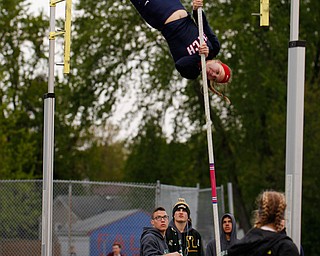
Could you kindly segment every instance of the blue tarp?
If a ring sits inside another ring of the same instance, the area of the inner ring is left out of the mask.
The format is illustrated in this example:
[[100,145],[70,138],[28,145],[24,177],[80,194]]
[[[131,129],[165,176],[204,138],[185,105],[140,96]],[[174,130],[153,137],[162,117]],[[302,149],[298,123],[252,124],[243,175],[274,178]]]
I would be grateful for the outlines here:
[[112,246],[114,242],[120,243],[122,247],[121,253],[125,254],[125,256],[139,256],[140,237],[142,233],[143,227],[151,226],[150,221],[150,215],[142,211],[137,212],[110,224],[102,227],[90,232],[90,256],[105,256],[112,251]]

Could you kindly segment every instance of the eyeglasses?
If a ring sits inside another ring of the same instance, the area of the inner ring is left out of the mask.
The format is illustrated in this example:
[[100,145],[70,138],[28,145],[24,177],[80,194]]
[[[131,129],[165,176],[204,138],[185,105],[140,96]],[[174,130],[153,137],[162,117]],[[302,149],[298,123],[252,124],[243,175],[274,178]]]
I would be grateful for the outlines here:
[[168,215],[163,215],[165,216],[157,216],[152,219],[154,220],[161,221],[162,219],[166,221],[167,219],[168,221],[169,217]]

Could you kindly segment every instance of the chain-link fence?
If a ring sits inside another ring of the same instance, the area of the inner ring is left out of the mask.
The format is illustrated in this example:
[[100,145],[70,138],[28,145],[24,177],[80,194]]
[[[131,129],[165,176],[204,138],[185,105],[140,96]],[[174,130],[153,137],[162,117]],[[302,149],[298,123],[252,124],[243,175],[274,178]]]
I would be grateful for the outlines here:
[[[211,189],[200,189],[199,186],[193,187],[181,187],[165,185],[159,183],[151,184],[100,182],[73,181],[54,181],[53,191],[52,244],[53,256],[106,256],[112,249],[112,244],[116,241],[122,245],[122,252],[127,256],[139,256],[139,240],[144,226],[150,226],[150,214],[156,206],[163,206],[171,216],[173,206],[179,197],[185,198],[190,207],[193,226],[202,234],[204,245],[214,236],[213,219],[211,199]],[[41,244],[42,230],[41,226],[42,216],[42,180],[22,181],[8,181],[2,180],[0,184],[0,256],[34,256],[41,255]],[[219,212],[224,212],[223,188],[217,187],[219,202]]]

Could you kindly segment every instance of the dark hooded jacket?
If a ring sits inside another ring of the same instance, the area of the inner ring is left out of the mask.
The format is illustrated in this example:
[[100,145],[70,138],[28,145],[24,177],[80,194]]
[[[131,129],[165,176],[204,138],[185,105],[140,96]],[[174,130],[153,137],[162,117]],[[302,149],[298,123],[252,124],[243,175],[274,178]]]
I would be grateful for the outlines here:
[[158,229],[151,227],[145,227],[141,236],[140,241],[140,256],[154,256],[167,254],[169,251],[165,239]]
[[[238,239],[237,240],[236,222],[234,216],[231,214],[227,213],[222,216],[220,224],[220,241],[221,251],[221,255],[226,255],[226,250],[230,248],[233,244],[237,243]],[[232,230],[230,235],[230,239],[229,242],[226,238],[226,236],[223,230],[223,220],[227,217],[229,217],[232,221]],[[208,243],[206,251],[206,256],[216,256],[216,245],[215,238]]]
[[191,221],[188,221],[186,226],[184,232],[182,233],[178,230],[174,223],[174,219],[169,223],[169,227],[166,231],[166,239],[168,246],[170,252],[179,252],[181,255],[186,256],[204,256],[201,238],[201,236],[198,231],[193,228],[192,225]]
[[277,233],[272,231],[265,230],[258,228],[253,228],[247,233],[243,239],[239,240],[239,242],[231,247],[228,251],[228,256],[299,256],[298,250],[296,246],[293,242],[290,237],[287,236],[285,230],[281,232]]

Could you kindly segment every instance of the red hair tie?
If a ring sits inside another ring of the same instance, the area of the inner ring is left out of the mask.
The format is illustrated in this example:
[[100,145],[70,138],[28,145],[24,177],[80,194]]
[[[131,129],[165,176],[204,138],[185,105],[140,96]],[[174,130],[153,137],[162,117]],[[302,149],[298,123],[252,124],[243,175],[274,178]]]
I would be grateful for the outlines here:
[[225,75],[222,81],[218,82],[219,83],[227,83],[229,80],[231,76],[230,77],[231,72],[230,69],[226,64],[222,63],[221,64],[224,70],[225,74]]

